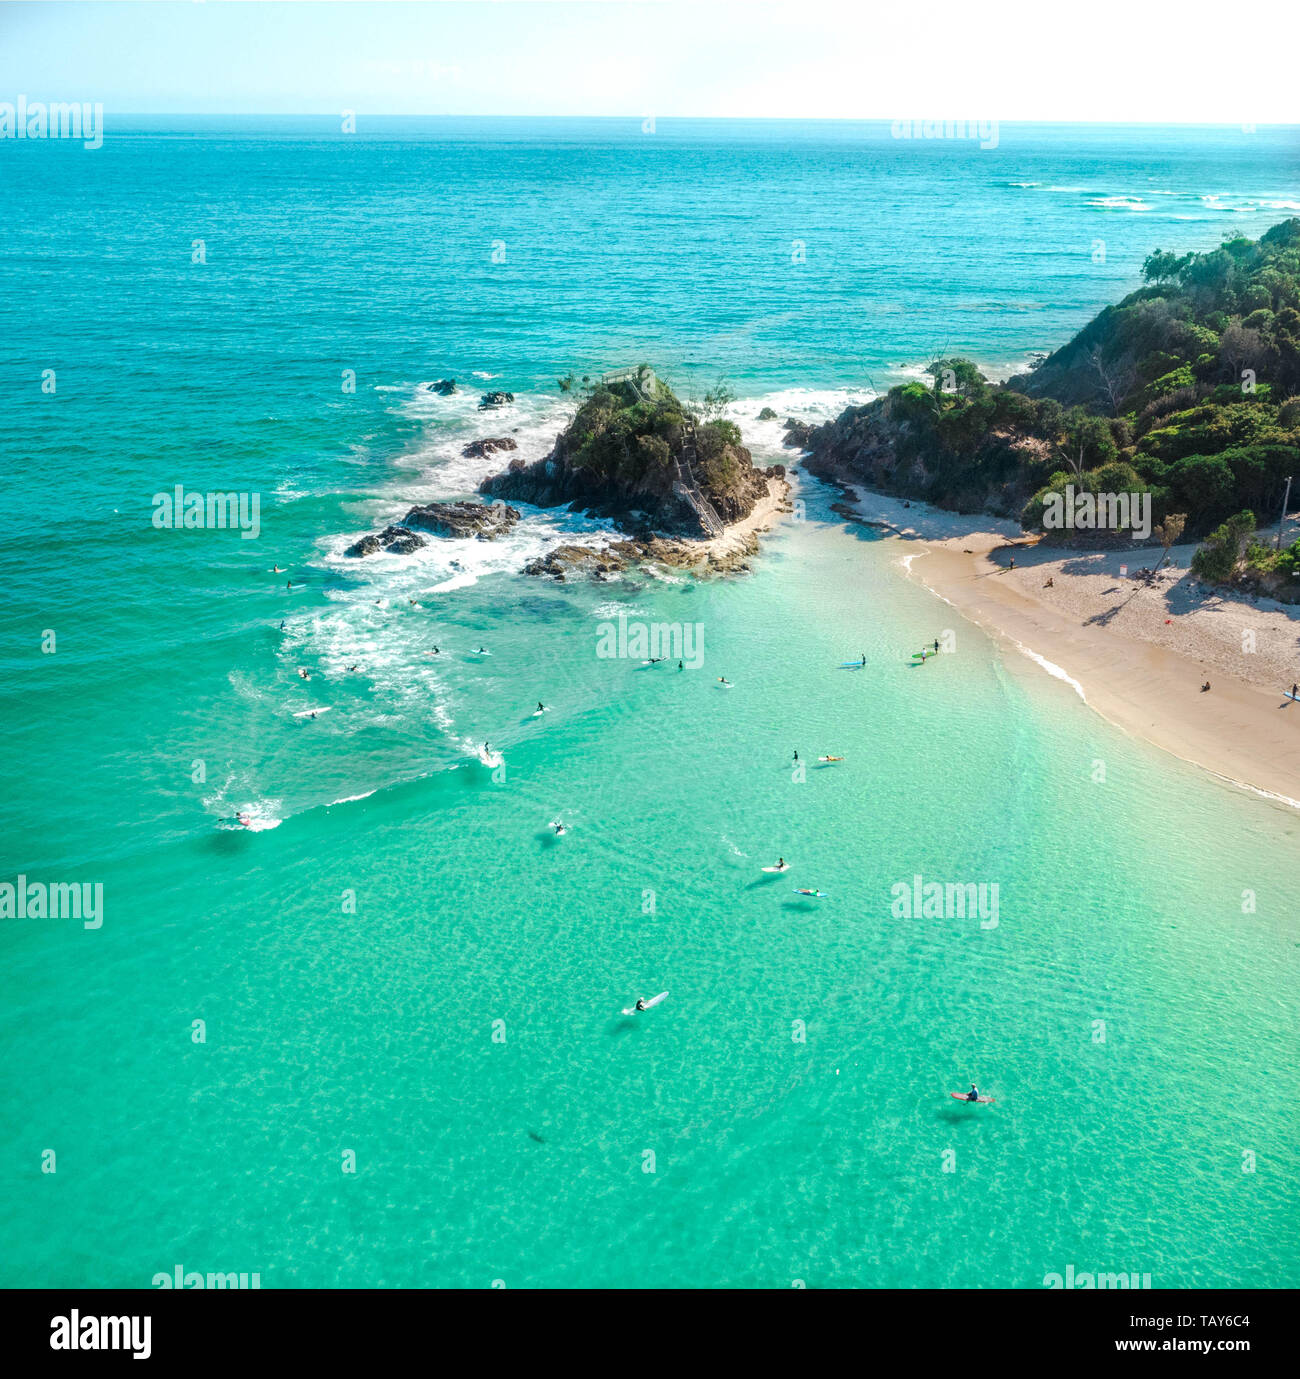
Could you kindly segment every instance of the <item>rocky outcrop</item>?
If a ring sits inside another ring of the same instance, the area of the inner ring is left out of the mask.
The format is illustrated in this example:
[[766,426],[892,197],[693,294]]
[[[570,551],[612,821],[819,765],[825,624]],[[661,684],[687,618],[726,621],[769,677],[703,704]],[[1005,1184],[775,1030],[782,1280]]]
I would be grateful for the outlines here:
[[805,450],[809,448],[812,439],[818,428],[807,422],[802,422],[792,418],[786,419],[783,443],[787,447]]
[[380,552],[403,555],[409,554],[427,544],[424,539],[404,526],[394,524],[384,528],[382,532],[365,536],[348,548],[344,554],[350,557],[361,558]]
[[638,555],[633,542],[623,542],[600,548],[568,544],[559,545],[526,565],[523,572],[531,576],[549,577],[560,583],[579,576],[601,581],[613,574],[625,571]]
[[426,385],[426,390],[436,394],[445,396],[454,394],[457,390],[455,379],[440,379]]
[[757,537],[751,534],[734,543],[734,549],[718,550],[717,544],[655,537],[621,540],[597,547],[563,543],[525,565],[523,573],[562,582],[583,578],[601,582],[644,566],[657,566],[686,571],[703,577],[749,572],[749,558],[759,553]]
[[717,535],[721,528],[745,519],[765,496],[775,471],[756,469],[736,425],[723,419],[704,421],[683,405],[649,369],[608,377],[588,392],[571,425],[558,437],[549,455],[528,465],[512,462],[507,470],[483,480],[478,489],[487,496],[544,507],[563,506],[615,524],[626,534],[643,539],[658,535],[699,539]]
[[511,392],[497,391],[491,391],[483,394],[478,405],[480,410],[488,410],[498,408],[513,402],[515,397]]
[[517,449],[517,444],[512,438],[485,438],[468,444],[462,451],[462,456],[466,458],[485,458],[499,451],[513,451]]
[[776,419],[777,413],[771,407],[765,406],[760,411],[758,415],[758,420],[763,421]]
[[484,504],[468,501],[438,502],[412,507],[403,520],[405,525],[442,537],[463,538],[472,537],[485,540],[492,540],[510,531],[521,519],[521,513],[515,508],[502,503]]

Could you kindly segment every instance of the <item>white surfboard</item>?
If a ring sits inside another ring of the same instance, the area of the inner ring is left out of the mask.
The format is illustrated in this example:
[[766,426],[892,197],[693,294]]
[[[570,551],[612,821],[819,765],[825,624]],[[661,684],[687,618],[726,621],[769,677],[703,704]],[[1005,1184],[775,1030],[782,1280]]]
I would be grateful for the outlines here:
[[791,864],[787,864],[784,866],[764,866],[761,870],[766,873],[781,873],[789,869]]
[[308,718],[314,715],[318,716],[329,711],[332,706],[324,706],[295,712],[293,716],[296,718]]
[[[668,996],[669,992],[665,991],[645,1002],[644,1007],[647,1010],[659,1004]],[[624,1008],[621,1014],[628,1015],[639,1013],[635,1005],[632,1007]]]

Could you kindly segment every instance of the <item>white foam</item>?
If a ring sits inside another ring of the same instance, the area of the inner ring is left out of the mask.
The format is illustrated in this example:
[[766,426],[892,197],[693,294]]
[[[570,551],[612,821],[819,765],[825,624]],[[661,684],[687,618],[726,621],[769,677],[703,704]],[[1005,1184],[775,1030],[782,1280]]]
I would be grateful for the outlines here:
[[1084,703],[1088,702],[1083,686],[1062,668],[1012,637],[1007,637],[1016,648],[1055,678],[1061,680],[1073,688]]

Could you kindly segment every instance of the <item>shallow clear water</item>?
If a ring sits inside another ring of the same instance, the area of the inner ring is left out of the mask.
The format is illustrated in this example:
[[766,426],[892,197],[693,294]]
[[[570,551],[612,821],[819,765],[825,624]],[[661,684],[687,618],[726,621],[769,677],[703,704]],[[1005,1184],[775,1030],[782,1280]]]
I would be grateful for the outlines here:
[[[467,439],[511,433],[526,459],[544,453],[566,410],[553,378],[646,358],[686,392],[727,374],[758,458],[780,458],[779,427],[754,421],[760,406],[822,416],[947,347],[1005,367],[1060,340],[1133,282],[1146,251],[1212,244],[1230,223],[1257,234],[1295,201],[1295,141],[1280,133],[1003,130],[998,150],[900,143],[842,126],[618,126],[447,122],[350,142],[293,127],[124,134],[98,151],[7,144],[0,177],[29,213],[0,227],[0,300],[7,513],[1,540],[0,877],[103,882],[104,928],[14,918],[0,924],[4,1282],[144,1285],[164,1270],[260,1270],[264,1285],[735,1284],[1034,1286],[1063,1269],[1151,1272],[1154,1285],[1294,1285],[1297,935],[1289,900],[1297,816],[1123,738],[1058,682],[1008,665],[987,638],[901,574],[902,545],[846,529],[814,483],[746,579],[551,586],[517,573],[559,534],[592,540],[593,523],[533,512],[504,543],[440,542],[410,560],[345,561],[342,548],[420,498],[464,493],[494,465],[460,458]],[[152,529],[151,497],[177,484],[260,493],[261,535]],[[599,628],[623,611],[630,621],[700,626],[704,664],[690,670],[598,656]],[[914,877],[998,885],[998,921],[896,917],[890,888]],[[956,651],[913,669],[909,652],[951,628]],[[515,391],[515,407],[482,417],[473,403],[487,386]],[[973,1079],[998,1102],[977,1111],[945,1097]],[[505,754],[500,780],[474,760],[485,738]],[[625,1020],[619,1008],[667,988],[662,1008]],[[444,401],[421,385],[450,374],[468,390]],[[256,834],[223,826],[242,807],[266,826]],[[1145,194],[1146,211],[1092,203]]]

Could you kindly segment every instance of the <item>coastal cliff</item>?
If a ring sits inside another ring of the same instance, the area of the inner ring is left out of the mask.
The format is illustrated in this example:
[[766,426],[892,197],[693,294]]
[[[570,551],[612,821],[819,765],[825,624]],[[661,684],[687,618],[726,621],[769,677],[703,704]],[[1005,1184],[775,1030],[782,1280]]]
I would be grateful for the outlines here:
[[[1102,312],[1068,343],[1003,385],[991,384],[968,359],[938,358],[927,369],[931,381],[902,384],[868,405],[850,408],[806,437],[808,471],[833,482],[860,483],[884,493],[925,500],[947,510],[1017,518],[1026,530],[1044,532],[1044,510],[1053,495],[1145,494],[1152,524],[1184,522],[1188,535],[1219,537],[1223,524],[1237,523],[1220,544],[1254,530],[1256,513],[1276,522],[1290,474],[1300,475],[1300,219],[1273,226],[1258,242],[1234,236],[1210,253],[1179,255],[1156,250],[1142,266],[1147,285]],[[1257,553],[1254,572],[1273,586],[1300,573],[1299,548],[1266,560]],[[1140,539],[1133,530],[1104,533],[1049,530],[1046,538],[1058,543]],[[1228,573],[1241,576],[1251,563],[1249,535],[1244,535]]]

